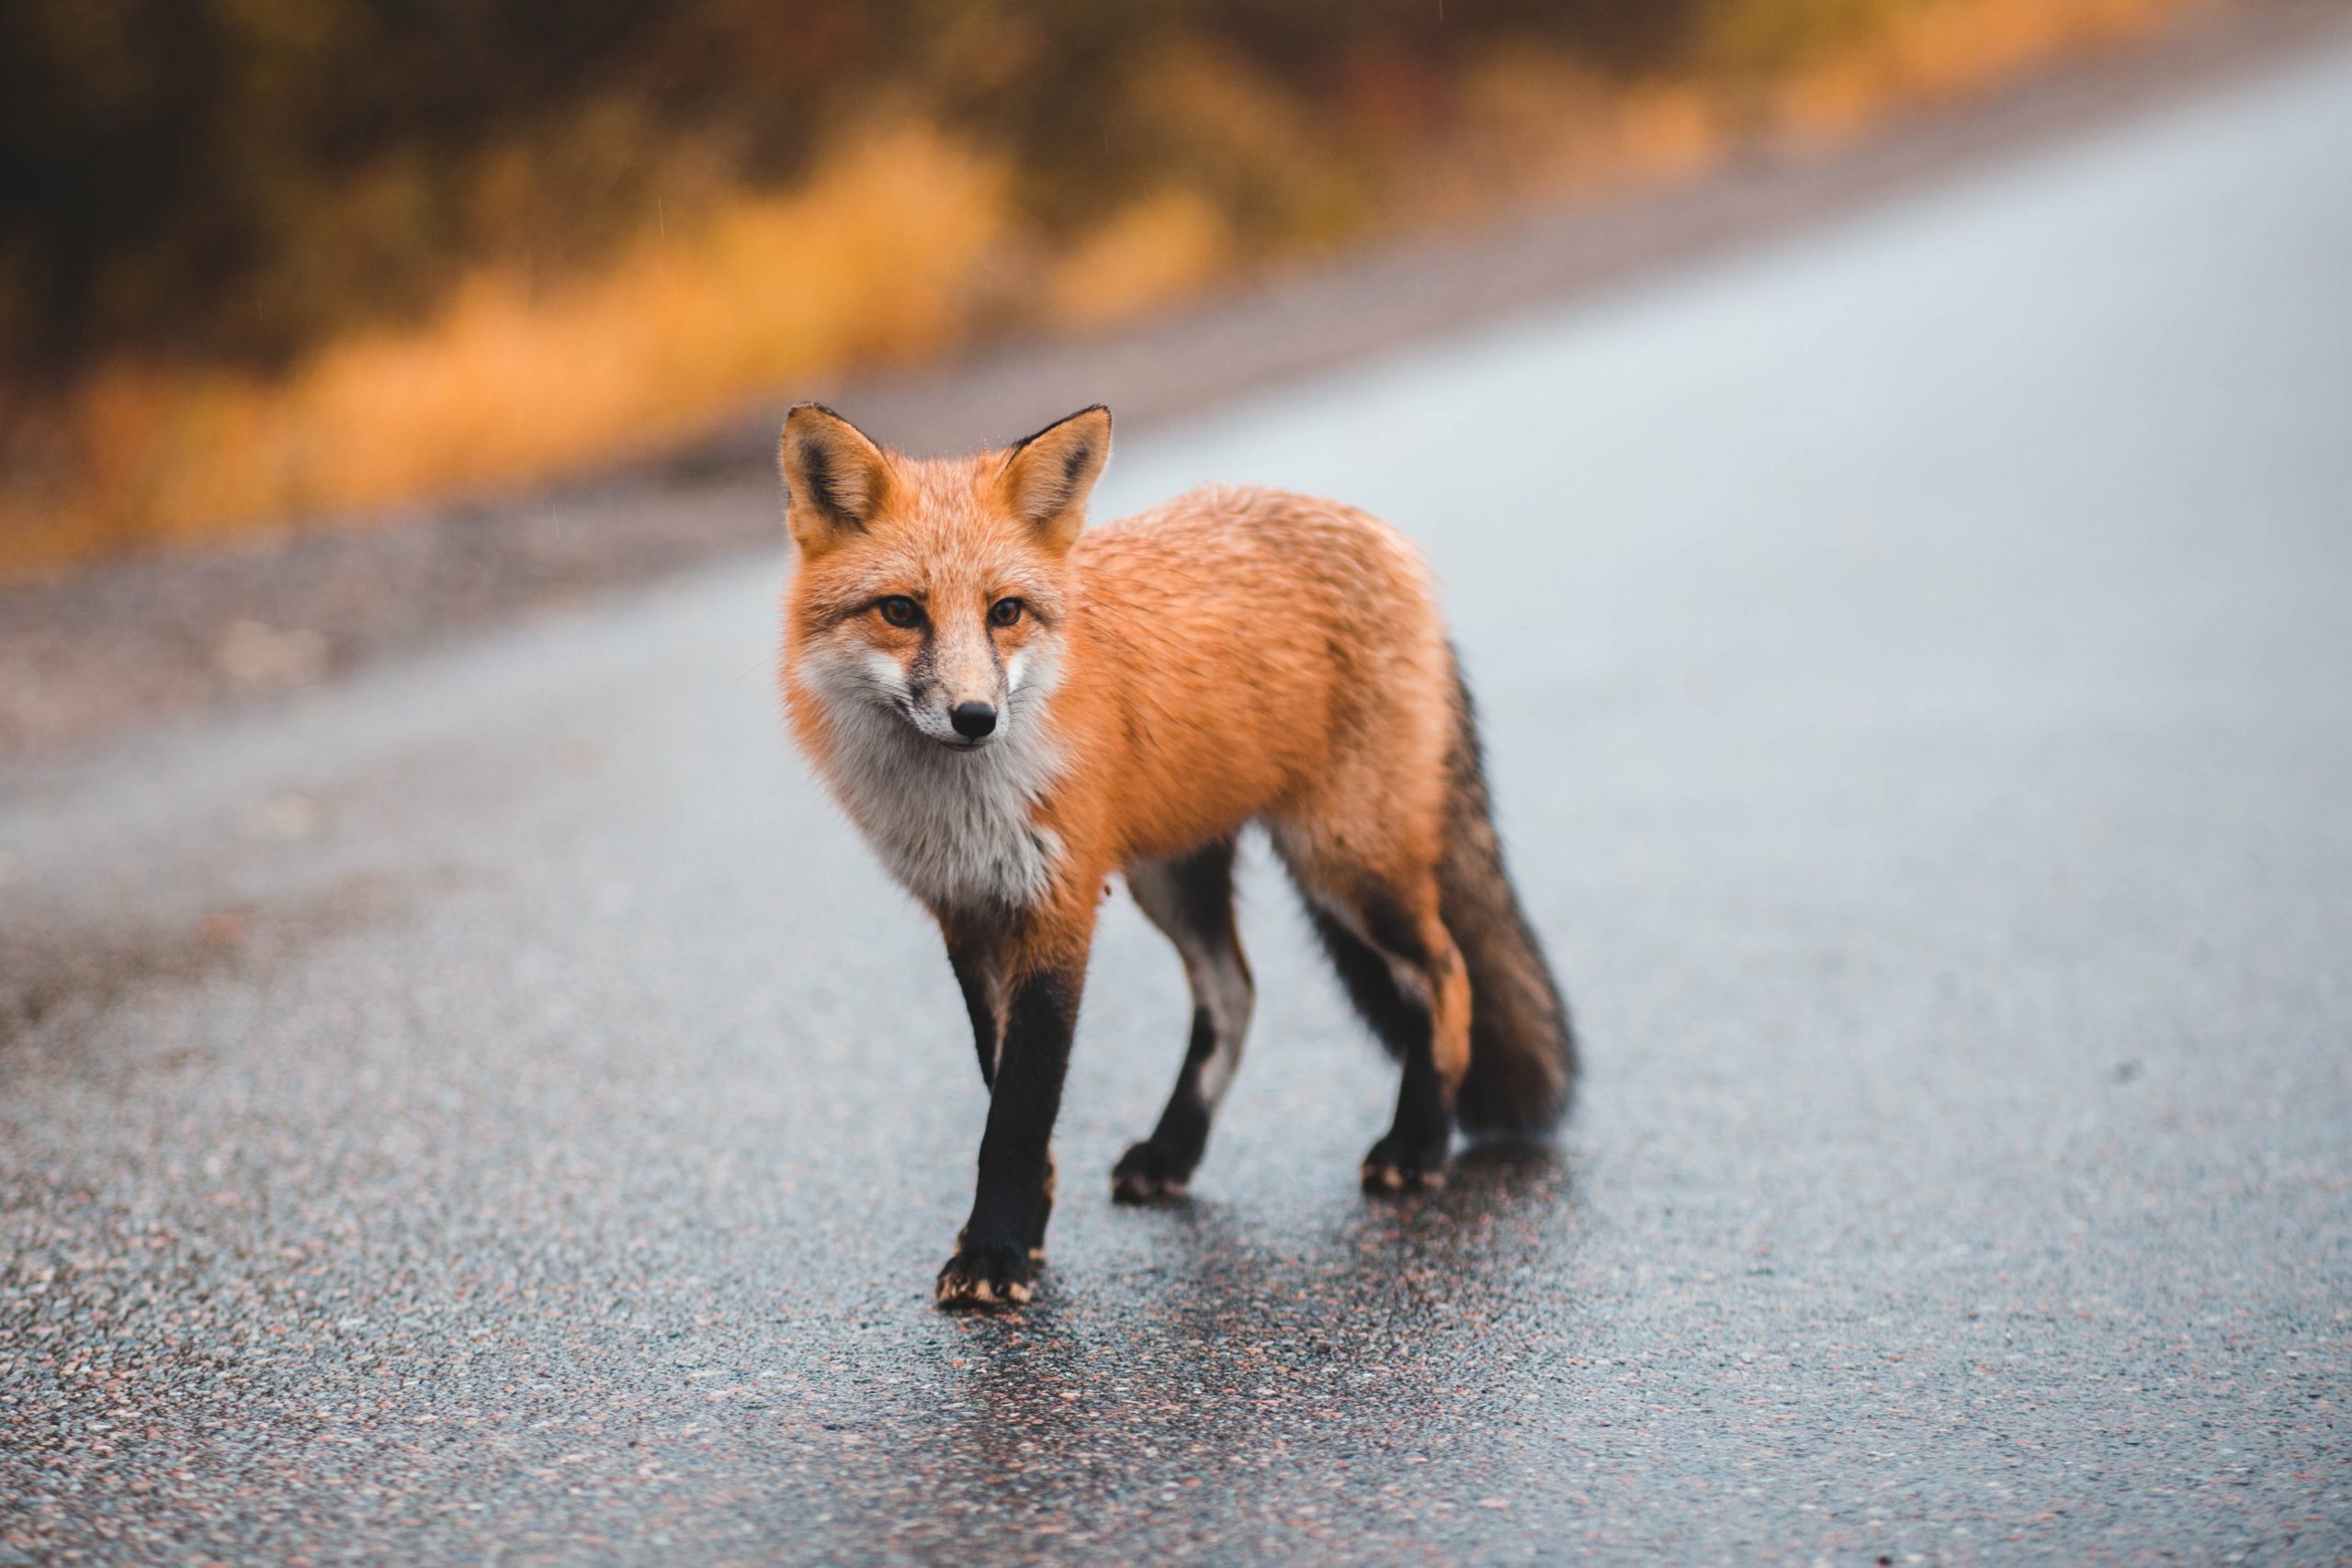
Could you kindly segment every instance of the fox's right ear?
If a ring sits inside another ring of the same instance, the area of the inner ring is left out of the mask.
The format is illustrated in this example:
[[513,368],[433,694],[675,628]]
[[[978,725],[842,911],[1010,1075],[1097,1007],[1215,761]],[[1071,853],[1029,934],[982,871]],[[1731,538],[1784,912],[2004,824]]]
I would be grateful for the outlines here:
[[850,423],[820,403],[802,402],[789,410],[780,441],[780,463],[786,491],[786,527],[805,552],[815,553],[864,530],[886,503],[894,479],[886,452]]

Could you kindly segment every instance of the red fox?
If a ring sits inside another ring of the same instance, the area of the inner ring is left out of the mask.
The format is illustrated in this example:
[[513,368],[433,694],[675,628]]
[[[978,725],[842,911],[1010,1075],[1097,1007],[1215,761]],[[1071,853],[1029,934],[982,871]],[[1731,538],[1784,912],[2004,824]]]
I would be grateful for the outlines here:
[[935,1283],[942,1305],[1002,1305],[1029,1300],[1055,1191],[1050,1147],[1100,896],[1115,872],[1182,958],[1194,1006],[1184,1065],[1156,1129],[1115,1164],[1113,1198],[1136,1203],[1184,1192],[1240,1055],[1255,991],[1233,919],[1233,868],[1239,829],[1263,826],[1352,1002],[1403,1069],[1393,1124],[1362,1163],[1363,1188],[1384,1193],[1442,1185],[1453,1130],[1541,1130],[1566,1111],[1577,1063],[1567,1013],[1506,872],[1494,826],[1472,708],[1419,553],[1399,533],[1353,508],[1272,490],[1211,488],[1088,532],[1084,507],[1112,446],[1109,411],[1091,406],[1007,448],[967,459],[917,460],[883,448],[830,409],[806,402],[789,412],[780,442],[788,530],[802,558],[786,593],[781,674],[796,741],[899,881],[936,918],[971,1023],[989,1104],[973,1210]]

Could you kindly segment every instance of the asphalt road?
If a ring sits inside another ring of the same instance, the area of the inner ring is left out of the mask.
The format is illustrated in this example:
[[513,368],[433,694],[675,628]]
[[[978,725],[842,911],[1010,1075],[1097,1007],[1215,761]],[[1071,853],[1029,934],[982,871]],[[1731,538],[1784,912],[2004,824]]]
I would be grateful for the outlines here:
[[1259,856],[1244,917],[1262,988],[1254,1043],[1188,1205],[1114,1211],[1106,1171],[1155,1111],[1185,1034],[1179,968],[1123,897],[1106,912],[1059,1144],[1064,1193],[1040,1301],[1007,1321],[935,1314],[927,1288],[963,1211],[983,1104],[936,940],[787,754],[768,680],[778,561],[748,561],[374,671],[281,709],[160,731],[0,782],[0,1561],[466,1562],[1203,1559],[2339,1562],[2352,1552],[2352,55],[2334,53],[2256,86],[1737,258],[1169,426],[1121,451],[1100,511],[1218,478],[1325,490],[1383,513],[1427,542],[1487,712],[1506,832],[1588,1036],[1585,1103],[1556,1150],[1469,1159],[1443,1195],[1368,1202],[1354,1178],[1391,1089]]

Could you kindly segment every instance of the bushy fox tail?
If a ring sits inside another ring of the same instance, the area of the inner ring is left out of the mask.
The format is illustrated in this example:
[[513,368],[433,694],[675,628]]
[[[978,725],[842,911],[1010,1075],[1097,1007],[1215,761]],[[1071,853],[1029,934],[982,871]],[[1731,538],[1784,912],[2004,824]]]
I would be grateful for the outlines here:
[[1571,1022],[1550,968],[1509,878],[1494,821],[1473,703],[1456,662],[1456,738],[1448,757],[1449,797],[1446,841],[1438,870],[1441,916],[1464,961],[1471,987],[1470,1062],[1457,1096],[1456,1117],[1465,1132],[1529,1133],[1549,1128],[1566,1113],[1572,1097],[1577,1059]]

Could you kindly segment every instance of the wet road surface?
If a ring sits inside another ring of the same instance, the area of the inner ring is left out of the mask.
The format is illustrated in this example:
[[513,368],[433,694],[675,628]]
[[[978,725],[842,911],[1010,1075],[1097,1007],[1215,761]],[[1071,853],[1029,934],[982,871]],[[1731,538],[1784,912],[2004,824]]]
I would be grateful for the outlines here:
[[935,1314],[927,1289],[966,1206],[983,1102],[937,941],[787,755],[768,678],[778,561],[744,562],[371,673],[282,711],[185,727],[0,782],[0,1562],[1554,1561],[1573,1553],[1691,1560],[2339,1562],[2352,1552],[2352,57],[2343,56],[1764,251],[1226,410],[1123,449],[1097,504],[1105,515],[1207,479],[1290,483],[1371,506],[1426,541],[1486,712],[1506,834],[1588,1038],[1584,1104],[1557,1148],[1469,1156],[1444,1194],[1380,1204],[1354,1188],[1392,1088],[1258,854],[1243,916],[1262,992],[1251,1048],[1189,1203],[1114,1211],[1106,1171],[1155,1112],[1185,1037],[1181,972],[1122,894],[1105,911],[1058,1147],[1064,1188],[1040,1301],[1011,1320]]

